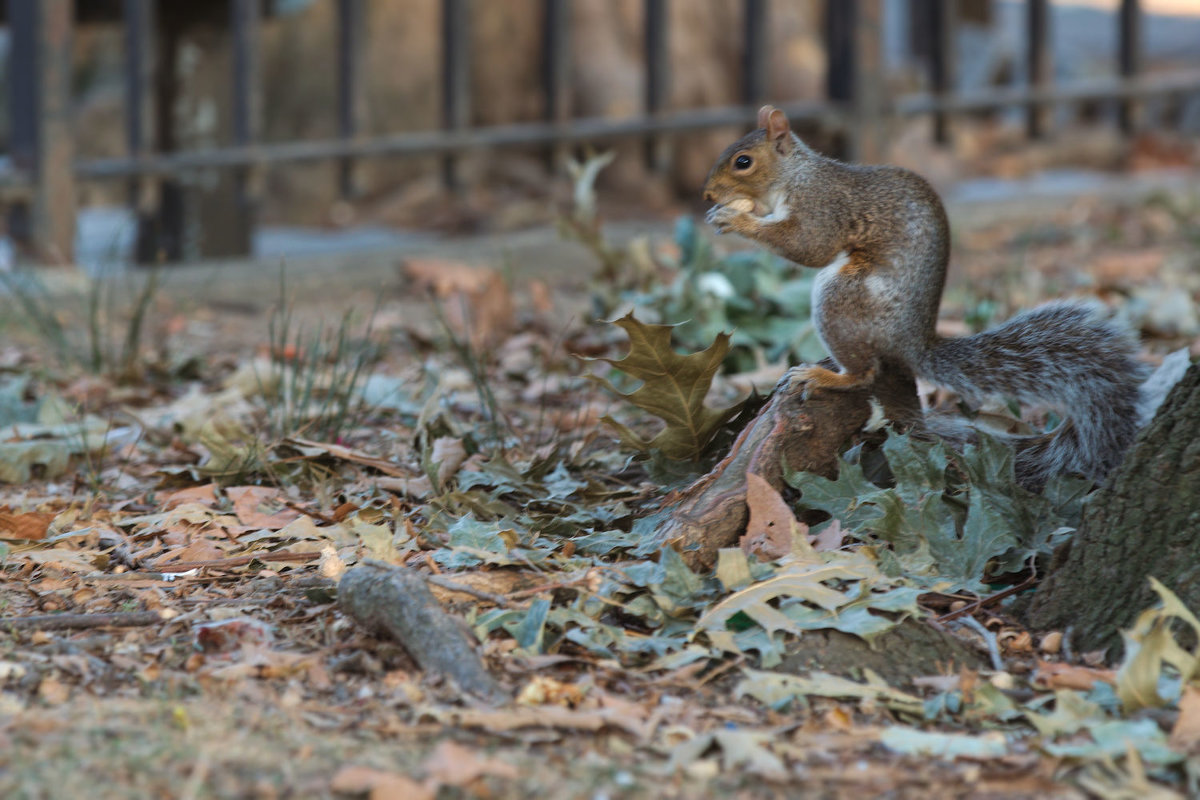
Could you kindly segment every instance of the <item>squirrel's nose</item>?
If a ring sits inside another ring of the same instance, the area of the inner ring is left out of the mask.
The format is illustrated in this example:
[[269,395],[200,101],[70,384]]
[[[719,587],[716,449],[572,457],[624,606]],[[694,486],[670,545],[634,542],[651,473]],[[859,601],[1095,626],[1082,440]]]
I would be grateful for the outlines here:
[[706,202],[715,203],[716,199],[714,195],[711,191],[705,191],[704,195],[704,199]]

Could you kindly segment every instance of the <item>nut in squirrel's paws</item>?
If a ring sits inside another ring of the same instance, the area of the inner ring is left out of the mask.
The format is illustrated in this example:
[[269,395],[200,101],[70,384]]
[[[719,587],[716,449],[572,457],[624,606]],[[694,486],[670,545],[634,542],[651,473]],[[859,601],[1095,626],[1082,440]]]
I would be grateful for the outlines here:
[[751,212],[754,208],[754,201],[748,198],[736,198],[728,203],[717,205],[709,209],[706,215],[706,221],[716,229],[719,234],[731,229],[733,220]]

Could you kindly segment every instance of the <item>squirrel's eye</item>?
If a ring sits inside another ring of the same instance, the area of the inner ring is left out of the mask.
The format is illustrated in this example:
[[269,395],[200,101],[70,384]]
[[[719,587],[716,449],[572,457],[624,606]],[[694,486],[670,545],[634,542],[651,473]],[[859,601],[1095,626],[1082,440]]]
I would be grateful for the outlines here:
[[734,162],[735,169],[743,170],[747,169],[754,163],[751,157],[743,154],[738,156]]

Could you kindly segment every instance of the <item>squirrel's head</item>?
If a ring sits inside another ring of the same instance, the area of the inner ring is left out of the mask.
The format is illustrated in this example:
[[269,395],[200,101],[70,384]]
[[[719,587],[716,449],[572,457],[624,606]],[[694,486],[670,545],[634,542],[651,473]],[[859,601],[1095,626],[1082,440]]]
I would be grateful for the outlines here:
[[757,212],[762,215],[768,193],[786,171],[781,162],[786,161],[800,145],[799,141],[792,133],[787,119],[782,111],[767,104],[758,113],[758,128],[735,142],[722,153],[710,171],[704,189],[704,200],[721,205],[737,202],[747,206],[745,210],[750,210],[748,203],[753,203]]

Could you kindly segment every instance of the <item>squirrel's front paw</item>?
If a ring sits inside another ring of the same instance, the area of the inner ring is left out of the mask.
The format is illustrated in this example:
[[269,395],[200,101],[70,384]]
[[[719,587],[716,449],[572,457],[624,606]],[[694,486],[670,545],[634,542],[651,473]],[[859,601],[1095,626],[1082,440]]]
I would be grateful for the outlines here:
[[739,222],[744,225],[747,220],[748,214],[745,210],[735,208],[728,204],[712,206],[706,214],[706,222],[714,228],[718,234],[739,230]]

